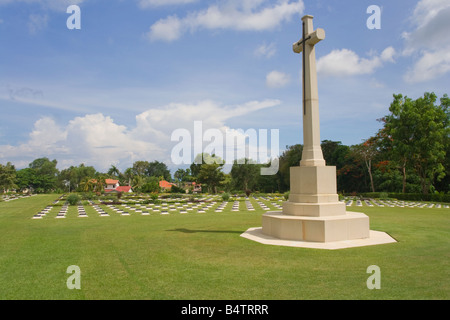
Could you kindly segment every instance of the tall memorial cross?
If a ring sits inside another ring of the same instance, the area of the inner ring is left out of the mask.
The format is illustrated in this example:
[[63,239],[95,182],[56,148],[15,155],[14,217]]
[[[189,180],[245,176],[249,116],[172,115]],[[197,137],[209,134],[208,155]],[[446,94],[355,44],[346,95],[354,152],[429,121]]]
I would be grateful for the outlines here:
[[332,249],[395,242],[391,237],[384,233],[370,231],[369,217],[362,213],[356,212],[347,212],[345,203],[340,201],[337,193],[336,166],[326,166],[320,144],[320,134],[318,100],[318,89],[315,59],[315,45],[326,37],[323,29],[313,30],[312,16],[307,15],[302,18],[303,24],[303,38],[292,46],[295,53],[303,53],[303,121],[304,145],[300,166],[290,166],[290,192],[288,201],[283,202],[282,211],[269,211],[262,216],[262,228],[253,228],[244,233],[245,237],[262,243],[304,247]]
[[296,53],[303,53],[303,66],[302,70],[303,76],[303,132],[304,144],[300,166],[325,166],[325,162],[320,144],[320,128],[319,115],[318,92],[315,51],[315,45],[320,41],[325,39],[325,31],[320,28],[314,31],[313,26],[313,16],[307,15],[302,18],[303,31],[302,29],[303,36],[301,40],[293,44],[293,51]]

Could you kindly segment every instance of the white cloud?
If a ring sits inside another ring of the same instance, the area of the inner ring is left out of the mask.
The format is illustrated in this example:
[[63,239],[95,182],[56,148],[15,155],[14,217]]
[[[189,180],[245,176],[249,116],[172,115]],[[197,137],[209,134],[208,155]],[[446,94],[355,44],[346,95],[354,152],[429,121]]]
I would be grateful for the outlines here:
[[0,0],[0,5],[6,5],[13,2],[19,2],[40,4],[43,8],[58,11],[65,11],[69,5],[78,5],[85,1],[86,0],[13,0]]
[[199,11],[193,12],[182,18],[174,16],[159,20],[151,26],[147,36],[152,40],[160,40],[173,41],[181,37],[182,33],[188,31],[194,32],[198,29],[211,29],[209,30],[224,29],[254,31],[271,30],[279,26],[282,22],[302,13],[304,8],[302,0],[279,0],[273,5],[264,0],[245,0],[239,1],[233,0],[229,0],[210,6],[206,9]]
[[5,145],[0,146],[0,159],[4,158],[11,159],[18,159],[19,161],[17,165],[24,163],[28,164],[30,162],[23,159],[30,159],[31,154],[36,156],[31,160],[49,153],[56,154],[64,153],[65,147],[59,143],[63,142],[66,136],[65,132],[60,126],[56,124],[54,120],[48,117],[43,117],[36,122],[32,131],[29,135],[29,139],[28,141],[17,146]]
[[382,61],[391,62],[395,62],[394,57],[396,54],[396,52],[394,48],[392,47],[388,47],[381,53],[380,57]]
[[290,76],[287,74],[277,71],[273,71],[266,75],[266,85],[270,88],[278,88],[283,87],[289,83],[290,81]]
[[142,8],[154,7],[171,5],[186,4],[197,2],[199,0],[139,0],[139,6]]
[[263,43],[255,49],[254,54],[259,57],[262,57],[269,58],[275,55],[276,51],[276,48],[275,43],[271,43],[269,44]]
[[136,125],[131,128],[116,123],[112,118],[101,113],[90,114],[72,119],[66,124],[59,124],[53,119],[45,116],[37,121],[27,141],[16,146],[10,145],[0,145],[0,162],[12,161],[17,167],[24,166],[40,156],[58,160],[60,168],[83,163],[94,166],[97,170],[106,171],[112,163],[123,169],[130,167],[136,160],[157,160],[165,162],[170,167],[171,148],[177,143],[171,142],[171,135],[174,130],[184,128],[192,132],[194,121],[202,121],[204,130],[215,128],[225,133],[228,128],[226,121],[234,117],[244,116],[255,111],[279,105],[281,101],[275,100],[252,101],[236,106],[222,106],[212,101],[202,101],[196,104],[170,104],[161,108],[148,110],[136,116]]
[[48,23],[48,15],[31,14],[29,17],[28,26],[28,27],[30,34],[35,34],[40,31],[46,28]]
[[379,56],[374,54],[369,58],[361,58],[354,52],[348,49],[334,50],[327,55],[321,58],[317,62],[317,72],[325,76],[350,76],[368,74],[372,74],[375,70],[383,65],[383,62],[394,62],[395,49],[391,47],[387,47]]
[[422,0],[418,2],[411,19],[414,30],[411,32],[405,32],[402,34],[405,44],[402,54],[407,57],[410,56],[414,59],[414,64],[404,76],[405,82],[414,83],[428,81],[443,75],[450,71],[448,53],[450,50],[450,20],[450,2],[446,0]]
[[182,32],[182,24],[180,20],[175,16],[170,16],[160,20],[151,26],[149,31],[148,36],[150,40],[157,40],[172,41],[177,39],[181,36]]
[[404,76],[404,80],[408,83],[415,83],[427,81],[431,80],[450,72],[450,48],[445,48],[441,50],[437,50],[430,52],[425,52],[422,56]]

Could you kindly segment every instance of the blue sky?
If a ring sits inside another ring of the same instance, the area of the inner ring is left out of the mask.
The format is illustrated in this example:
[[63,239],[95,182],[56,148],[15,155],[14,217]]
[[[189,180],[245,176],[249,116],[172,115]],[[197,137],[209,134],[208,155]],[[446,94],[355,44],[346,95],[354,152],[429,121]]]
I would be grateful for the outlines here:
[[[314,15],[314,27],[325,29],[326,39],[316,45],[321,131],[321,139],[339,141],[347,145],[357,144],[375,134],[381,124],[375,120],[387,114],[393,93],[401,93],[414,99],[432,90],[440,97],[449,91],[450,57],[450,6],[449,0],[370,0],[317,0],[225,0],[217,1],[185,0],[0,0],[0,164],[10,161],[19,168],[26,167],[34,158],[45,157],[58,160],[59,169],[84,163],[104,172],[113,164],[124,170],[137,160],[163,161],[172,169],[177,168],[171,161],[171,150],[178,143],[170,140],[175,129],[184,128],[193,133],[193,121],[203,121],[203,129],[231,130],[236,129],[279,129],[279,153],[288,145],[302,143],[301,92],[301,56],[292,52],[292,44],[301,38],[301,17],[306,14]],[[381,7],[381,29],[368,30],[366,22],[370,15],[366,11],[371,4]],[[71,14],[66,12],[68,5],[78,5],[81,11],[81,29],[68,30],[66,23]]]

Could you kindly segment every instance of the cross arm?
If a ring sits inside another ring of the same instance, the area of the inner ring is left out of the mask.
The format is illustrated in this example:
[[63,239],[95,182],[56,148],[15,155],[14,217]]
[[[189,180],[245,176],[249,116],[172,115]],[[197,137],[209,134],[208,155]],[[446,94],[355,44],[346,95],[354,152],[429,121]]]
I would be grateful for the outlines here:
[[[320,41],[325,39],[325,33],[324,29],[318,28],[318,29],[306,37],[305,42],[306,40],[306,44],[310,45],[314,45],[318,43]],[[301,53],[303,50],[303,39],[293,44],[293,51],[296,53]]]

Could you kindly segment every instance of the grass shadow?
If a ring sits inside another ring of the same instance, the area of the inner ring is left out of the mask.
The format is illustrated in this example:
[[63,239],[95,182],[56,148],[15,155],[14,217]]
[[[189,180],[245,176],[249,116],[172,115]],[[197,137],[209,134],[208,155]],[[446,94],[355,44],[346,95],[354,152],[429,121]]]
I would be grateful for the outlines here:
[[196,233],[200,232],[211,233],[228,233],[241,234],[245,231],[240,231],[222,230],[194,230],[183,228],[176,228],[178,229],[165,230],[168,231],[174,232],[191,233]]

